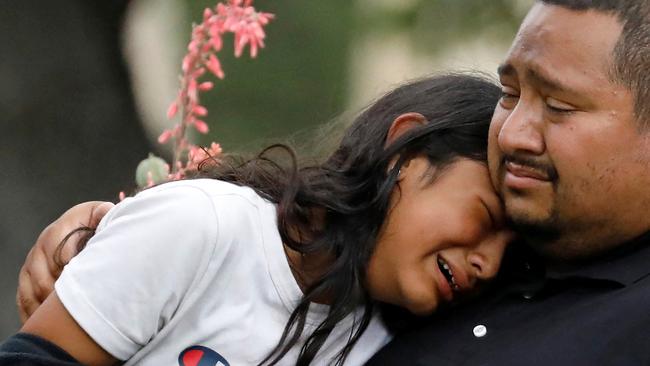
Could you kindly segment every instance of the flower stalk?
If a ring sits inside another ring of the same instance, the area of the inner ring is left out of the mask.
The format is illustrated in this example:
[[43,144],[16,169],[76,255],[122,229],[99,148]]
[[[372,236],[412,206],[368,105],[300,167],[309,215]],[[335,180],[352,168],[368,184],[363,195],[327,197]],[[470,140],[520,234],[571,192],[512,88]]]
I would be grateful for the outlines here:
[[138,172],[145,175],[136,179],[141,187],[143,181],[146,187],[161,183],[157,177],[166,177],[161,181],[182,179],[188,170],[195,170],[200,162],[209,158],[213,159],[222,152],[220,145],[214,142],[206,149],[190,143],[186,135],[188,128],[193,128],[201,134],[207,134],[210,128],[204,119],[208,116],[208,109],[200,103],[200,93],[214,89],[215,82],[201,79],[208,74],[212,74],[218,81],[226,77],[217,54],[223,49],[223,37],[230,32],[234,35],[234,56],[240,57],[248,45],[250,58],[255,58],[260,48],[264,47],[265,32],[264,27],[274,18],[273,14],[258,11],[252,6],[253,0],[229,0],[225,2],[218,2],[214,8],[205,8],[202,23],[192,25],[191,39],[182,62],[179,93],[167,110],[167,117],[173,120],[180,112],[180,122],[163,132],[158,138],[158,142],[162,144],[173,143],[173,160],[171,165],[152,155],[141,163],[147,168],[138,168]]

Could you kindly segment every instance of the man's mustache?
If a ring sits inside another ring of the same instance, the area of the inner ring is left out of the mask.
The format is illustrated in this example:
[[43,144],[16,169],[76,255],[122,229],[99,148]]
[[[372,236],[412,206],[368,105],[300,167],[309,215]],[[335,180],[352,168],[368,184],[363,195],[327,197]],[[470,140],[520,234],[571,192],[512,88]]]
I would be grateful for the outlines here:
[[505,163],[510,162],[521,166],[528,169],[534,170],[546,176],[549,181],[554,181],[558,178],[558,174],[556,169],[550,164],[546,162],[540,161],[539,159],[521,155],[515,155],[505,154],[502,159],[502,166],[505,167]]

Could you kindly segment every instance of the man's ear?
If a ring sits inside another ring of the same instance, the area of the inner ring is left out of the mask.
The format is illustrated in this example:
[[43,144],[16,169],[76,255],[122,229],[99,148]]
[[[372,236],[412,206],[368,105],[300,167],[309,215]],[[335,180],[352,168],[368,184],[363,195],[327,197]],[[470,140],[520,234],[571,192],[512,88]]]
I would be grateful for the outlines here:
[[397,139],[414,128],[421,126],[427,123],[427,120],[422,114],[414,112],[411,112],[402,114],[395,119],[392,123],[388,131],[385,143],[385,147],[390,145]]

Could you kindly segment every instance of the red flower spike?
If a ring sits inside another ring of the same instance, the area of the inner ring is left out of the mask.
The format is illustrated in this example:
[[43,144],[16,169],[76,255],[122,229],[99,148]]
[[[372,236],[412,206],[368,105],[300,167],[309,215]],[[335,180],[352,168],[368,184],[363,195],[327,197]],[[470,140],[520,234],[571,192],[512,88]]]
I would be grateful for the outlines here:
[[206,67],[217,77],[221,79],[222,79],[226,76],[225,75],[221,67],[221,65],[218,59],[214,54],[210,54]]
[[[171,129],[163,132],[158,139],[160,143],[166,143],[174,138],[174,158],[169,179],[180,179],[184,177],[187,170],[194,168],[191,161],[206,154],[203,149],[190,145],[186,137],[186,129],[191,126],[201,133],[207,133],[209,129],[207,123],[198,119],[207,115],[209,110],[200,104],[200,92],[208,91],[214,88],[214,82],[198,80],[208,71],[220,80],[226,77],[217,54],[223,47],[223,38],[225,33],[234,33],[234,56],[240,57],[248,45],[251,58],[256,57],[260,48],[264,47],[264,27],[274,16],[269,13],[257,12],[253,6],[253,0],[227,0],[216,4],[212,9],[204,9],[202,22],[193,27],[187,53],[183,59],[182,65],[181,86],[177,99],[170,106],[167,111],[168,118],[172,118],[180,112],[182,120]],[[221,147],[213,142],[209,150],[210,155],[221,154]],[[187,163],[182,163],[183,158],[188,158]],[[192,155],[185,154],[193,151]]]
[[160,144],[164,144],[169,141],[172,136],[172,131],[170,130],[166,130],[158,137],[158,141]]
[[193,124],[197,131],[203,134],[204,134],[208,133],[209,129],[208,124],[201,120],[195,120]]
[[194,107],[192,111],[193,113],[194,114],[198,116],[205,116],[208,114],[208,110],[204,106],[198,105]]
[[198,99],[198,90],[197,92],[198,87],[196,79],[193,78],[189,80],[189,81],[187,89],[187,94],[189,101],[190,102],[195,104]]
[[177,101],[173,101],[168,108],[167,113],[167,118],[170,119],[171,119],[177,114],[178,110],[178,105]]
[[222,49],[223,44],[221,36],[217,34],[217,35],[212,37],[210,41],[210,44],[216,53]]
[[204,67],[201,67],[197,69],[196,70],[191,77],[194,79],[197,79],[204,75],[206,71]]
[[204,82],[198,85],[200,86],[198,87],[200,91],[208,91],[212,89],[214,85],[212,82]]
[[212,15],[213,14],[211,9],[210,8],[206,8],[204,9],[203,18],[204,22],[208,20]]

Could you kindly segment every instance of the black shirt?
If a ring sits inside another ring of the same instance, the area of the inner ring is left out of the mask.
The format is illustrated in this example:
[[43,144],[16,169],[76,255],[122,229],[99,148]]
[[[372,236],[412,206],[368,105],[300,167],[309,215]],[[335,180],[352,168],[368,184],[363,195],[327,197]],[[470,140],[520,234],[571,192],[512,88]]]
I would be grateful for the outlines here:
[[0,345],[0,366],[83,366],[66,352],[52,343],[44,339],[34,335],[23,333],[18,333],[8,339]]
[[366,365],[431,365],[435,366],[454,365],[516,365],[537,366],[650,365],[650,232],[601,259],[564,271],[546,271],[539,260],[532,256],[518,257],[518,261],[512,261],[493,290],[470,303],[440,312],[429,318],[418,327],[396,335],[395,339],[374,356]]

